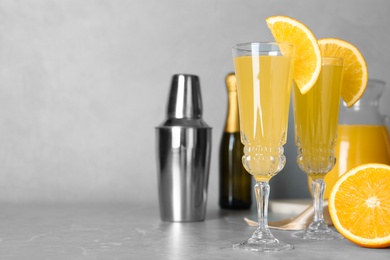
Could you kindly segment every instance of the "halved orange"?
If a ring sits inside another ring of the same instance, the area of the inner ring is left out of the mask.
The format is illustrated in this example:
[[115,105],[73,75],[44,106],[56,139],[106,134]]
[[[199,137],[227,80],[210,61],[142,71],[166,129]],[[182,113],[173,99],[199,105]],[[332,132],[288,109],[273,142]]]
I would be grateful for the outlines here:
[[360,51],[356,47],[350,43],[343,40],[338,39],[334,38],[326,38],[318,40],[318,42],[322,57],[336,57],[344,59],[343,80],[341,94],[342,98],[347,105],[349,107],[353,106],[362,96],[366,88],[368,80],[368,69],[364,58]]
[[345,237],[352,242],[363,247],[381,248],[390,246],[390,166],[382,164],[364,164],[350,170],[339,178],[333,187],[328,202],[330,215],[333,223],[337,230]]
[[318,44],[316,38],[307,26],[300,22],[292,18],[284,16],[274,16],[266,18],[267,24],[276,42],[285,42],[295,46],[295,55],[294,72],[293,79],[303,95],[308,92],[315,83],[321,71],[321,56]]

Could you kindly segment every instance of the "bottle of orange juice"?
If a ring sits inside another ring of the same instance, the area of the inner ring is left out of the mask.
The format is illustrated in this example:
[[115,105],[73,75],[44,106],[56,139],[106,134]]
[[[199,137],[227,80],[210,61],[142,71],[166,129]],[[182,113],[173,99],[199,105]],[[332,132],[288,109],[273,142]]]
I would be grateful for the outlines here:
[[384,122],[384,118],[379,111],[379,101],[385,87],[385,82],[378,80],[369,79],[366,91],[360,100],[353,106],[349,109],[342,101],[340,108],[337,142],[335,148],[336,160],[336,164],[332,170],[325,176],[326,188],[324,198],[327,199],[335,182],[343,173],[356,166],[366,163],[379,163],[390,164],[390,147],[388,130]]

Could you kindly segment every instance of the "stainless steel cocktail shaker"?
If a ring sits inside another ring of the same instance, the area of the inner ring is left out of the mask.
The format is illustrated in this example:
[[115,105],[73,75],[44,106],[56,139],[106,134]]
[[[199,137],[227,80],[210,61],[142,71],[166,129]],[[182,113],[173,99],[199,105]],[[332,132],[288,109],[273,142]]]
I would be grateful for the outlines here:
[[196,75],[177,74],[173,76],[168,100],[167,113],[167,119],[160,126],[156,127],[156,145],[157,159],[160,214],[162,220],[167,221],[180,222],[203,221],[205,217],[207,200],[207,195],[211,149],[211,129],[202,119],[202,103],[199,79]]

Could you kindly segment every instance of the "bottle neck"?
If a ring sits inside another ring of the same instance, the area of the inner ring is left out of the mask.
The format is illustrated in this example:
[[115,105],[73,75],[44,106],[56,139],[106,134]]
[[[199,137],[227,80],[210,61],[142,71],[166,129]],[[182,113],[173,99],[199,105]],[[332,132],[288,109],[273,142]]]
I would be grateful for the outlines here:
[[224,131],[230,133],[240,132],[239,121],[238,100],[238,99],[236,90],[228,90],[228,107],[227,114]]

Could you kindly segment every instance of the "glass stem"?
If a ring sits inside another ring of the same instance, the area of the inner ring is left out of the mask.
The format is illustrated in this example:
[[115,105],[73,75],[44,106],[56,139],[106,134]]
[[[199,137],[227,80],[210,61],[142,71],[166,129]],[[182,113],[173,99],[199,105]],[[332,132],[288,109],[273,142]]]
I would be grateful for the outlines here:
[[267,230],[268,228],[268,220],[267,222],[268,216],[268,204],[270,191],[270,187],[268,183],[269,182],[256,182],[254,189],[255,191],[256,199],[257,203],[258,219],[258,229],[261,230]]
[[314,212],[314,222],[322,222],[324,221],[323,216],[323,202],[325,186],[325,183],[323,178],[319,178],[312,181],[313,200]]

